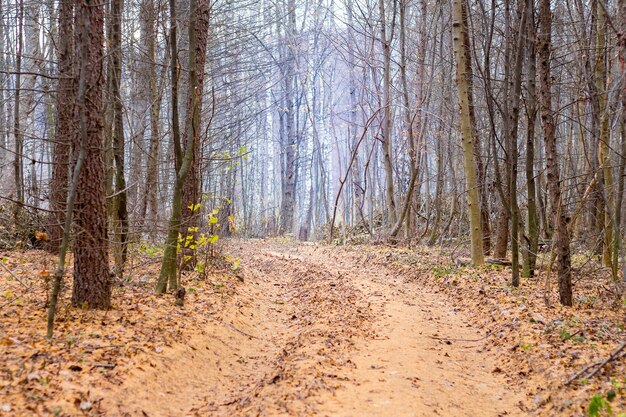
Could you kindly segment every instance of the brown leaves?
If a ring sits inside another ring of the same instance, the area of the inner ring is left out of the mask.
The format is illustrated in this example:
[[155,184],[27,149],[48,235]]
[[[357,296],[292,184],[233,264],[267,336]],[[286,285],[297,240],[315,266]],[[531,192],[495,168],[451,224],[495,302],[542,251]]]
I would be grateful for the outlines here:
[[38,231],[36,232],[35,233],[35,239],[38,241],[48,242],[49,240],[48,235],[46,232],[42,232]]
[[[596,266],[587,265],[585,269],[578,269],[579,276],[574,276],[576,301],[573,308],[558,306],[547,308],[543,300],[545,271],[539,270],[536,278],[522,278],[522,285],[517,290],[510,287],[510,269],[490,266],[478,269],[451,264],[450,258],[428,248],[420,248],[415,251],[400,248],[393,251],[396,270],[423,286],[445,294],[449,300],[469,315],[476,324],[489,332],[488,349],[497,353],[499,362],[492,372],[502,373],[513,379],[517,385],[530,387],[526,393],[541,415],[570,415],[584,409],[593,393],[604,392],[611,387],[611,378],[624,384],[623,375],[626,375],[626,360],[612,362],[612,369],[601,369],[603,377],[586,381],[581,385],[562,387],[575,371],[609,356],[615,344],[626,338],[626,330],[624,326],[625,306],[616,307],[604,285],[608,278],[608,272]],[[389,264],[389,254],[371,254],[370,261],[380,264]],[[626,408],[626,396],[618,396],[613,403],[616,409]],[[545,398],[567,398],[568,402],[549,401]],[[550,296],[553,300],[558,298],[556,287]],[[367,249],[370,254],[376,249]]]
[[[158,273],[158,264],[143,259],[144,255],[134,253],[129,263],[143,265],[140,269],[131,269],[131,280],[124,286],[115,286],[113,296],[113,309],[105,312],[84,310],[70,306],[71,269],[66,277],[65,288],[60,299],[56,332],[52,342],[45,341],[47,281],[51,275],[46,265],[54,264],[54,257],[42,251],[4,253],[0,256],[15,278],[7,273],[0,276],[0,305],[6,304],[0,309],[0,356],[2,360],[0,371],[0,406],[11,411],[12,415],[44,415],[58,413],[62,415],[82,415],[100,407],[98,390],[117,384],[136,366],[135,359],[138,353],[154,351],[181,339],[182,334],[201,328],[202,324],[221,302],[221,296],[215,295],[213,285],[201,282],[185,296],[185,320],[181,320],[182,310],[174,305],[169,297],[159,297],[154,294],[154,281]],[[229,294],[236,281],[233,277],[223,280],[223,292]],[[29,291],[19,282],[29,283]],[[47,236],[40,234],[39,239],[46,240]]]

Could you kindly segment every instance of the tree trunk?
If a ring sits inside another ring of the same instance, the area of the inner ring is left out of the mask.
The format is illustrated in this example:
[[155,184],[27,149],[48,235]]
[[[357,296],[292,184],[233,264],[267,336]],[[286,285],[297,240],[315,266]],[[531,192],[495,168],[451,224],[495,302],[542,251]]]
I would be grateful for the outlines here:
[[469,52],[466,48],[469,36],[466,20],[466,5],[465,0],[453,0],[453,38],[456,63],[457,84],[459,99],[461,131],[468,200],[468,213],[470,221],[471,255],[474,266],[479,266],[484,263],[483,242],[477,176],[476,164],[474,151],[475,131],[470,113],[471,108],[469,98],[471,94],[467,70],[469,57]]
[[[182,210],[182,191],[193,160],[194,146],[187,146],[183,155],[179,126],[178,99],[178,51],[176,33],[177,22],[176,11],[176,0],[169,0],[170,12],[171,86],[172,131],[175,157],[176,161],[176,172],[174,190],[172,198],[172,210],[168,226],[168,232],[165,244],[165,248],[156,289],[157,294],[167,292],[168,287],[174,291],[178,289],[179,285],[177,273],[177,258],[178,238],[181,226]],[[199,100],[197,68],[192,64],[189,68],[189,87],[191,103],[189,107],[194,113],[199,111]],[[191,11],[189,17],[189,62],[196,62],[196,23],[197,15]],[[197,134],[198,128],[199,114],[190,114],[189,137],[193,138]],[[196,10],[196,0],[190,0],[190,11]]]
[[535,29],[534,6],[526,4],[528,16],[527,27],[528,71],[527,80],[527,87],[528,95],[526,103],[527,120],[526,151],[526,158],[525,169],[527,189],[528,207],[528,234],[524,254],[523,277],[530,277],[534,275],[538,248],[539,227],[539,223],[536,198],[536,184],[534,170],[534,159],[535,125],[537,111],[536,104],[536,76]]
[[623,208],[622,203],[624,195],[624,188],[626,180],[626,0],[619,0],[619,11],[618,19],[620,30],[618,37],[619,56],[622,82],[621,87],[622,116],[621,119],[621,155],[619,167],[618,184],[618,190],[615,201],[615,209],[616,223],[613,253],[613,267],[616,271],[618,263],[617,257],[621,246],[621,253],[623,273],[623,280],[626,281],[626,251],[621,230],[621,216]]
[[57,114],[56,131],[53,155],[53,168],[50,186],[50,207],[52,211],[49,222],[48,230],[49,240],[49,248],[52,253],[58,254],[62,240],[64,228],[70,164],[70,145],[72,138],[76,133],[73,123],[73,117],[76,93],[76,86],[74,54],[74,20],[73,16],[74,10],[74,0],[61,0],[59,7],[58,65],[59,80],[57,87],[57,100],[56,108]]
[[567,218],[566,209],[562,203],[558,153],[556,139],[556,128],[552,106],[551,51],[552,13],[550,7],[550,0],[539,0],[539,30],[537,46],[538,70],[540,85],[540,100],[541,120],[546,151],[547,167],[547,178],[554,228],[553,243],[557,258],[559,293],[561,305],[572,306],[571,258],[567,225]]
[[604,209],[604,237],[602,259],[605,266],[611,267],[612,260],[613,232],[613,218],[614,197],[612,165],[610,155],[610,134],[609,130],[610,116],[607,107],[607,70],[606,31],[607,19],[605,5],[601,4],[602,0],[596,0],[596,58],[594,76],[598,103],[599,131],[599,142],[598,157],[600,166],[602,170],[604,196],[602,196]]
[[524,31],[526,20],[526,7],[531,7],[526,2],[531,0],[520,0],[518,9],[519,11],[519,25],[514,37],[517,40],[513,54],[514,58],[514,62],[513,73],[511,74],[512,82],[512,90],[510,93],[508,109],[508,144],[510,177],[509,188],[509,210],[511,214],[511,237],[512,259],[512,285],[515,287],[519,286],[519,211],[517,199],[517,176],[518,148],[517,141],[522,78],[522,67],[525,51],[523,42],[524,38],[522,35]]
[[103,161],[102,142],[103,124],[102,120],[103,68],[103,55],[104,36],[103,32],[104,10],[102,3],[91,0],[76,3],[76,49],[80,64],[80,70],[77,105],[78,109],[77,120],[80,132],[75,137],[73,148],[76,162],[81,141],[86,148],[85,162],[77,185],[74,244],[74,276],[72,298],[72,304],[76,306],[103,309],[110,309],[111,289],[111,280],[108,261],[107,224],[104,183],[105,177]]
[[[210,0],[196,0],[196,9],[191,9],[190,13],[194,15],[194,20],[195,31],[193,37],[193,41],[195,45],[195,51],[189,53],[190,67],[194,65],[195,83],[189,83],[189,90],[187,96],[187,105],[185,127],[183,138],[183,145],[185,149],[189,146],[193,147],[193,155],[190,167],[182,191],[182,217],[180,234],[186,239],[191,235],[191,242],[195,242],[197,235],[198,220],[200,211],[195,209],[200,202],[200,162],[202,158],[200,143],[200,116],[202,109],[202,97],[204,89],[204,70],[209,31]],[[181,269],[185,270],[194,269],[197,261],[195,249],[191,249],[188,244],[182,251]]]
[[[146,0],[144,4],[142,26],[142,37],[146,43],[146,58],[147,62],[145,66],[148,76],[145,85],[149,92],[148,99],[150,111],[150,136],[145,186],[140,220],[141,227],[147,219],[150,226],[148,233],[149,239],[155,241],[159,217],[158,208],[158,165],[160,134],[159,116],[161,105],[162,96],[157,84],[156,41],[157,32],[156,27],[157,12],[155,8],[154,0]],[[142,226],[139,232],[143,232]]]
[[115,167],[115,192],[113,216],[113,222],[116,245],[115,253],[116,267],[116,274],[120,280],[123,276],[123,271],[127,256],[128,238],[128,231],[129,227],[128,220],[127,197],[125,175],[125,147],[123,117],[123,103],[120,89],[122,73],[122,42],[121,37],[122,25],[121,20],[123,12],[124,0],[112,0],[111,7],[111,31],[109,35],[111,39],[110,61],[112,78],[110,83],[113,102],[113,137],[112,142]]
[[383,101],[384,111],[383,115],[382,136],[383,157],[386,180],[386,187],[385,192],[388,215],[388,223],[393,226],[397,221],[397,217],[393,178],[392,134],[393,123],[392,117],[391,76],[391,40],[387,33],[386,23],[385,0],[378,0],[381,25],[380,33],[383,53],[384,64],[383,73]]
[[14,136],[14,183],[16,192],[13,215],[16,226],[21,225],[21,215],[24,203],[24,182],[23,157],[24,139],[21,124],[21,112],[20,108],[21,102],[20,98],[21,94],[22,82],[21,78],[22,66],[23,42],[24,0],[20,0],[18,7],[16,58],[15,66],[16,66],[14,114],[14,126],[13,130]]
[[284,114],[285,120],[285,136],[286,141],[283,145],[285,156],[284,164],[285,170],[283,178],[284,184],[281,206],[281,219],[279,233],[282,235],[293,231],[294,223],[296,184],[296,150],[298,143],[295,121],[294,90],[295,64],[297,49],[295,44],[296,36],[296,21],[295,0],[289,0],[287,16],[288,21],[285,40],[288,44],[281,47],[287,47],[287,52],[284,56],[286,62],[283,76],[284,78],[284,86],[286,114]]

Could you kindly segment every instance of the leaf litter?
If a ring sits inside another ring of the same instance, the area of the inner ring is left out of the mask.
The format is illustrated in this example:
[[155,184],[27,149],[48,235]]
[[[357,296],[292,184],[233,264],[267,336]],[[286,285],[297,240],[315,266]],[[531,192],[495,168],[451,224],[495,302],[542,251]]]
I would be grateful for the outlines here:
[[8,252],[0,255],[11,274],[3,272],[0,282],[0,353],[3,359],[0,375],[0,415],[199,415],[348,415],[390,415],[425,415],[464,412],[475,406],[480,415],[585,415],[593,395],[609,398],[615,414],[625,409],[626,364],[622,354],[588,377],[594,366],[569,385],[566,381],[588,366],[602,363],[625,338],[624,305],[614,301],[597,274],[578,281],[575,290],[578,297],[575,308],[547,307],[543,300],[543,270],[537,278],[523,280],[519,290],[508,286],[510,270],[502,267],[473,268],[456,266],[447,255],[428,248],[407,249],[382,245],[334,246],[295,244],[277,240],[232,241],[227,244],[227,252],[242,259],[239,273],[214,267],[204,281],[192,274],[186,277],[187,296],[184,308],[175,306],[171,297],[152,294],[159,266],[158,255],[134,252],[128,281],[114,289],[113,309],[104,313],[69,307],[69,287],[64,290],[53,343],[44,341],[47,285],[54,258],[42,251]]

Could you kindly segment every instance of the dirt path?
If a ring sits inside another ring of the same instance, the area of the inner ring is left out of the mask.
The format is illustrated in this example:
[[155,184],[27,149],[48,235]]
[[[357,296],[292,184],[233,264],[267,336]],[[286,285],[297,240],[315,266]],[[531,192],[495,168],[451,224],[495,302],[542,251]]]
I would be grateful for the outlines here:
[[526,415],[519,406],[521,399],[494,369],[493,358],[483,348],[482,333],[471,326],[461,314],[448,307],[439,296],[409,284],[382,267],[368,266],[367,255],[329,247],[282,245],[265,241],[232,242],[229,252],[241,254],[246,283],[229,307],[214,317],[188,341],[181,340],[157,356],[145,355],[139,358],[137,371],[122,386],[104,393],[101,409],[105,415],[140,415],[155,416],[178,415],[245,416],[249,415],[358,416],[503,416]]

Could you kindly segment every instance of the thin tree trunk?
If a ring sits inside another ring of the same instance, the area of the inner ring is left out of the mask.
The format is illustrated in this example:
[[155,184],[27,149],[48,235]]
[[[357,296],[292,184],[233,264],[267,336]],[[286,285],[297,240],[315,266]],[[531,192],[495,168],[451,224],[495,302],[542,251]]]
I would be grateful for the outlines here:
[[515,58],[512,79],[513,86],[510,98],[508,128],[508,140],[510,171],[509,195],[510,199],[509,204],[509,208],[511,215],[511,236],[512,258],[512,285],[515,287],[519,286],[519,211],[517,199],[517,174],[518,152],[517,140],[522,80],[522,67],[525,49],[523,42],[524,39],[522,35],[524,31],[527,13],[526,15],[527,0],[520,0],[521,7],[519,7],[520,13],[518,30],[515,32],[517,41],[514,54]]
[[122,73],[122,44],[121,37],[122,25],[121,21],[124,5],[124,0],[112,0],[111,7],[111,31],[110,35],[111,41],[110,61],[112,78],[111,83],[111,91],[112,95],[114,120],[113,125],[113,151],[115,167],[115,194],[113,216],[114,232],[117,246],[115,251],[116,267],[116,274],[120,280],[123,276],[124,265],[127,257],[128,239],[128,218],[127,197],[125,175],[125,157],[123,115],[123,101],[120,88]]
[[61,0],[59,7],[59,32],[58,57],[59,79],[57,87],[57,117],[53,156],[53,169],[50,187],[50,207],[52,211],[48,227],[49,241],[49,248],[52,253],[59,254],[64,233],[65,217],[70,165],[70,143],[74,134],[73,117],[76,93],[76,82],[74,70],[74,24],[73,20],[74,0]]
[[23,155],[24,141],[21,123],[21,87],[22,82],[21,78],[22,66],[23,39],[24,1],[25,0],[19,0],[18,9],[16,59],[15,97],[14,108],[14,138],[15,142],[14,153],[14,180],[16,196],[14,207],[14,221],[18,227],[21,223],[21,215],[24,203]]
[[[156,293],[166,293],[168,288],[175,291],[179,288],[177,272],[177,256],[178,238],[181,225],[182,213],[182,192],[186,178],[193,161],[194,145],[187,146],[183,155],[179,125],[178,100],[178,67],[176,33],[177,20],[176,15],[176,0],[170,0],[170,20],[171,74],[171,91],[172,131],[176,164],[176,172],[174,190],[172,200],[172,211],[168,226],[168,232],[165,244],[165,248],[156,289]],[[189,87],[191,103],[189,108],[195,113],[199,110],[199,100],[197,68],[192,64],[189,68]],[[191,11],[189,21],[189,62],[196,62],[196,15]],[[189,137],[195,137],[198,131],[199,114],[190,114]],[[196,10],[196,0],[190,0],[190,11]]]
[[386,187],[385,192],[389,224],[394,226],[397,221],[397,217],[393,177],[392,135],[393,123],[392,117],[391,74],[391,40],[387,33],[387,27],[385,7],[385,0],[379,0],[380,25],[381,39],[384,63],[383,74],[383,102],[384,110],[382,134],[383,159],[384,163],[386,183]]
[[297,48],[295,44],[296,38],[296,12],[295,0],[289,0],[287,6],[287,19],[288,21],[285,40],[288,44],[281,47],[287,47],[287,52],[284,56],[286,62],[284,72],[284,86],[286,111],[284,115],[285,121],[285,136],[286,141],[283,145],[285,156],[285,169],[283,178],[284,184],[281,206],[281,219],[279,233],[280,235],[293,232],[294,221],[296,190],[296,150],[298,143],[297,133],[295,123],[294,89],[295,67],[295,61],[297,57]]
[[[157,33],[156,28],[157,11],[153,0],[146,0],[144,8],[144,18],[142,22],[142,36],[146,43],[147,62],[146,67],[148,75],[147,86],[149,92],[150,124],[150,137],[144,195],[139,221],[142,226],[146,216],[150,227],[148,235],[151,240],[156,239],[158,219],[158,165],[160,134],[159,116],[161,105],[162,96],[157,83],[156,40]],[[143,226],[139,229],[143,232]],[[164,65],[163,70],[167,70]]]
[[476,164],[474,150],[475,130],[472,124],[470,101],[471,90],[468,81],[467,62],[470,58],[469,52],[466,48],[469,36],[466,21],[466,5],[465,0],[453,0],[453,38],[456,63],[457,84],[459,100],[462,142],[468,201],[468,213],[470,221],[471,255],[474,266],[481,266],[484,262],[482,226],[481,226],[480,203],[479,199]]
[[[62,238],[59,248],[57,267],[54,275],[47,317],[47,338],[51,339],[53,334],[54,326],[54,321],[57,309],[58,298],[60,294],[65,271],[66,255],[69,248],[70,238],[70,233],[77,189],[81,173],[82,167],[86,158],[87,150],[87,145],[86,141],[81,140],[77,159],[74,168],[71,182],[67,197]],[[71,111],[75,104],[74,100],[64,104],[58,100],[60,107],[68,107],[65,111]],[[64,0],[64,2],[71,11],[73,0]]]
[[[190,82],[192,74],[191,67],[193,67],[194,82],[189,84],[190,89],[187,95],[187,105],[185,127],[183,142],[184,147],[193,147],[193,155],[189,171],[186,177],[182,193],[182,205],[181,234],[187,243],[189,235],[191,238],[190,242],[196,242],[199,212],[196,208],[200,202],[200,161],[202,157],[200,143],[200,116],[202,109],[202,97],[204,90],[204,70],[209,29],[210,0],[196,0],[194,9],[190,10],[194,17],[194,31],[193,40],[195,47],[194,51],[189,50]],[[181,270],[189,270],[195,268],[197,260],[195,250],[189,247],[194,245],[186,245],[182,250]]]
[[539,0],[539,29],[537,50],[538,62],[538,70],[540,85],[540,99],[541,119],[545,143],[547,163],[547,178],[554,228],[553,244],[557,257],[558,278],[560,303],[569,307],[573,304],[571,274],[571,256],[570,252],[566,209],[562,203],[558,153],[557,149],[555,120],[552,107],[551,53],[552,12],[550,8],[550,0]]
[[624,188],[626,180],[626,0],[619,0],[618,20],[616,21],[621,22],[619,26],[621,28],[618,37],[619,56],[622,82],[621,87],[622,116],[621,119],[621,155],[619,167],[618,184],[618,189],[615,201],[615,211],[616,223],[613,253],[613,267],[617,270],[617,259],[620,247],[621,245],[621,251],[623,274],[623,280],[626,281],[626,250],[623,241],[621,223],[621,216],[623,208],[622,204],[624,196]]
[[[400,0],[400,75],[402,87],[402,97],[404,124],[404,129],[406,130],[409,153],[409,162],[411,177],[407,191],[406,201],[401,212],[401,221],[396,223],[402,224],[406,217],[406,225],[407,235],[412,234],[410,230],[412,226],[410,211],[413,198],[413,188],[415,185],[415,180],[419,174],[418,169],[417,139],[414,131],[409,96],[409,90],[407,76],[407,66],[406,25],[407,0]],[[400,229],[394,224],[390,236],[395,237]],[[420,74],[417,81],[421,83]],[[420,96],[419,91],[417,96],[419,101]]]
[[536,72],[535,31],[534,6],[527,4],[526,9],[528,14],[527,29],[528,68],[527,83],[528,96],[526,101],[527,123],[526,148],[526,158],[525,169],[528,198],[528,233],[524,255],[523,277],[530,277],[534,275],[538,248],[539,226],[536,197],[536,184],[534,170],[535,124],[537,111],[536,104]]
[[613,232],[613,215],[612,210],[614,206],[614,197],[612,165],[610,155],[610,131],[609,133],[610,114],[607,108],[607,67],[606,62],[607,58],[606,43],[606,22],[607,18],[605,8],[601,0],[597,0],[596,5],[597,9],[596,14],[596,58],[594,75],[598,102],[599,130],[599,144],[598,155],[599,163],[602,169],[603,185],[604,195],[602,198],[604,200],[604,239],[602,260],[605,266],[611,267],[612,260]]

